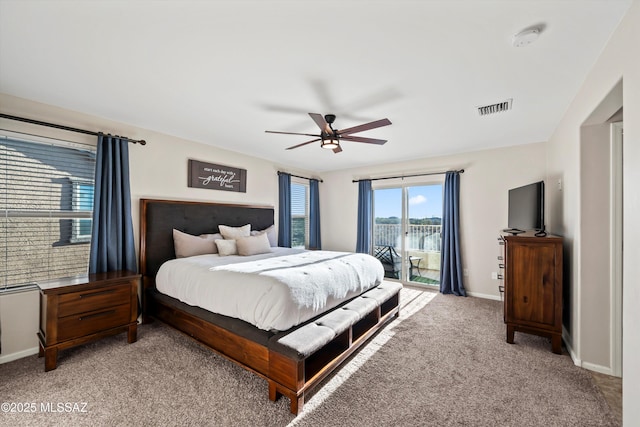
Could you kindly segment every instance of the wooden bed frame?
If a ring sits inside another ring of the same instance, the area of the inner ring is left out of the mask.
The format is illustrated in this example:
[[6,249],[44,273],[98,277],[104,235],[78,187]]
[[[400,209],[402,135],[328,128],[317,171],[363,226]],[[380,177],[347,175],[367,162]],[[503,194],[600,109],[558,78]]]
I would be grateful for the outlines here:
[[192,307],[159,293],[155,288],[155,276],[162,263],[175,257],[172,233],[173,228],[194,235],[218,232],[218,225],[240,226],[250,223],[252,229],[263,230],[274,223],[274,209],[270,206],[242,205],[181,201],[140,199],[140,263],[143,290],[141,294],[143,311],[143,323],[155,318],[190,336],[219,354],[268,381],[269,398],[274,401],[282,394],[290,398],[292,414],[298,414],[304,403],[304,393],[319,383],[390,320],[399,315],[399,290],[350,327],[307,357],[293,355],[270,342],[289,331],[276,333],[261,330],[243,321],[211,313],[196,307]]

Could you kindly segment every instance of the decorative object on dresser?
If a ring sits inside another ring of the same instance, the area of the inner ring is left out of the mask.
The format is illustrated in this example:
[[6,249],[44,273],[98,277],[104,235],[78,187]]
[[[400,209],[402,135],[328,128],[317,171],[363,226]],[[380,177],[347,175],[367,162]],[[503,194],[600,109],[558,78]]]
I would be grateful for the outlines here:
[[552,351],[557,354],[561,354],[562,336],[562,276],[563,242],[561,237],[548,235],[544,237],[537,237],[532,231],[516,235],[503,235],[498,239],[504,248],[503,255],[504,264],[499,265],[504,268],[504,320],[507,326],[507,342],[513,344],[515,331],[534,334],[551,338]]
[[137,294],[141,279],[141,275],[128,271],[114,271],[116,272],[98,273],[45,281],[38,284],[40,291],[40,308],[39,357],[45,356],[45,371],[56,370],[58,351],[122,332],[128,332],[128,343],[134,343],[137,338],[137,309],[138,305]]

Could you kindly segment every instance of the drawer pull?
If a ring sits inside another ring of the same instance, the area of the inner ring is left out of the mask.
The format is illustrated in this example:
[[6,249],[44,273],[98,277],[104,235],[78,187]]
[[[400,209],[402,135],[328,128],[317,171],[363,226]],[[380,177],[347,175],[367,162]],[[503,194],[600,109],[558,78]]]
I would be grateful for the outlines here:
[[499,274],[498,273],[498,277],[497,275],[498,279],[502,280],[503,279],[503,275]]
[[91,314],[84,316],[79,317],[79,321],[87,320],[90,319],[98,317],[112,314],[116,312],[116,310],[111,310],[107,311]]
[[499,264],[499,268],[502,269],[504,269],[504,264]]
[[497,258],[498,260],[502,260],[505,258],[502,256],[498,256]]
[[102,291],[98,292],[94,292],[81,294],[80,293],[79,298],[93,297],[92,296],[102,295],[112,293],[116,290],[114,289],[109,289],[107,290]]

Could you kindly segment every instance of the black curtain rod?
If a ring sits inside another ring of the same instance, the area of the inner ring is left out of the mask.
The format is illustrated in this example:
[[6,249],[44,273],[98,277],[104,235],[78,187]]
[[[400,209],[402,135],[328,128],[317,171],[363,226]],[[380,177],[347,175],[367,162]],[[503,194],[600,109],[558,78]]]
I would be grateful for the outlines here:
[[[278,175],[285,174],[287,174],[294,177],[309,180],[314,179],[316,178],[310,178],[297,175],[291,174],[284,172],[278,171]],[[317,181],[322,182],[324,181],[321,179],[317,179]]]
[[[61,125],[20,117],[10,115],[6,114],[0,113],[0,117],[12,120],[24,122],[63,130],[68,131],[90,135],[96,136],[100,133],[72,127]],[[131,139],[124,137],[120,137],[123,138],[128,139],[129,142],[134,143],[138,143],[141,145],[146,145],[146,140],[137,140]]]
[[[464,169],[460,169],[462,170],[452,171],[435,172],[429,173],[425,173],[408,175],[400,176],[385,177],[379,178],[372,178],[369,180],[373,181],[391,179],[406,178],[411,177],[424,176],[435,175],[446,174],[447,172],[451,172],[464,173]],[[366,180],[367,179],[364,179],[360,180],[352,180],[353,184],[354,183]]]

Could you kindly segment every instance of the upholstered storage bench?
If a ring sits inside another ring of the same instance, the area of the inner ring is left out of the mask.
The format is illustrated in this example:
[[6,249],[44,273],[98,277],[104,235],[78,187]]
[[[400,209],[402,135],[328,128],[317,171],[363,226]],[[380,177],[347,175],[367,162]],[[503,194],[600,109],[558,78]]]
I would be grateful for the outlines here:
[[[304,393],[328,375],[334,367],[340,364],[388,321],[399,314],[399,292],[402,286],[399,282],[383,282],[383,283],[342,305],[296,328],[276,334],[269,339],[269,398],[275,401],[281,394],[291,399],[291,412],[297,414],[304,404]],[[291,375],[292,371],[298,374]]]
[[399,295],[402,285],[397,282],[383,282],[378,286],[347,302],[303,324],[284,332],[275,333],[258,329],[243,321],[212,313],[198,307],[193,307],[160,293],[154,289],[147,294],[148,309],[154,317],[192,337],[213,350],[266,379],[269,385],[269,398],[274,401],[283,394],[291,400],[290,411],[297,415],[304,403],[304,394],[328,375],[390,320],[399,315]]

